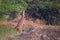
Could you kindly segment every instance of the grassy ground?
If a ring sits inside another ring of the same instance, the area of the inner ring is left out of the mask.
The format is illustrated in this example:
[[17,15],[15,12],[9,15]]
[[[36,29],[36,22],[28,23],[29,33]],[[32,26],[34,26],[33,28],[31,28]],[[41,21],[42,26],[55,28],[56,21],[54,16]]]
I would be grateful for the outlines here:
[[[17,29],[12,28],[0,27],[0,40],[8,40],[8,38],[12,35],[16,35],[14,34],[20,33],[15,30]],[[27,25],[26,27],[23,28],[24,30],[25,31],[29,29]],[[59,27],[60,29],[60,26]]]
[[[18,32],[16,29],[12,28],[7,27],[9,28],[5,27],[0,27],[0,40],[9,40],[7,39],[11,36],[15,36],[13,35],[18,34],[21,32]],[[27,29],[28,31],[28,26],[27,26],[23,28],[25,32]]]
[[7,38],[11,35],[13,35],[17,33],[17,31],[13,28],[6,28],[0,27],[0,40],[7,40]]

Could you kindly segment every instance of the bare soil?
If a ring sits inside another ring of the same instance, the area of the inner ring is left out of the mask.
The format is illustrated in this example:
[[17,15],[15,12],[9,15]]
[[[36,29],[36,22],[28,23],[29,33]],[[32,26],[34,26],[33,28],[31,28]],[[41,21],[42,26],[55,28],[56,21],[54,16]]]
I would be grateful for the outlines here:
[[7,40],[60,40],[60,30],[52,29],[42,29],[38,27],[36,28],[30,28],[30,29],[26,31],[21,33],[21,34],[16,35],[13,37],[11,37]]

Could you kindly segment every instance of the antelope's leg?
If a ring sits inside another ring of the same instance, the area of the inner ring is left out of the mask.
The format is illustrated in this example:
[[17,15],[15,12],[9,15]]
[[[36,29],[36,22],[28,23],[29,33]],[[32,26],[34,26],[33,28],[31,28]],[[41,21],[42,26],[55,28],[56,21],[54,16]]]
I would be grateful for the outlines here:
[[17,28],[16,27],[17,31],[22,32],[23,28],[23,24],[21,26],[20,24]]

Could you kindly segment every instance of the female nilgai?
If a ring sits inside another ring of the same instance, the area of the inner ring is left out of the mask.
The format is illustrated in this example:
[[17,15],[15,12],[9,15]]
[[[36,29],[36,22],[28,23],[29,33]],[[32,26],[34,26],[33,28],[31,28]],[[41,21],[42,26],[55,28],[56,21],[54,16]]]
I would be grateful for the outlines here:
[[[22,14],[18,16],[16,20],[17,22],[18,22],[16,27],[15,27],[18,31],[22,32],[24,26],[29,26],[36,27],[40,27],[42,24],[43,23],[39,20],[35,20],[35,23],[34,20],[30,19],[27,20],[25,17],[25,11],[24,11],[19,14]],[[17,21],[17,20],[18,20],[19,21]],[[41,26],[41,28],[42,28],[42,27]]]

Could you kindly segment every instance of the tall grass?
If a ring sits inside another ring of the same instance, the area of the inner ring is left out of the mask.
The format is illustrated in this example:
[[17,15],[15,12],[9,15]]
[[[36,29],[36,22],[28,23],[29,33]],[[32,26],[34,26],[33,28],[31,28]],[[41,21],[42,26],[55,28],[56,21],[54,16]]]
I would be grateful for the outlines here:
[[10,35],[13,35],[17,33],[17,31],[13,28],[6,28],[0,27],[0,40],[7,40]]

